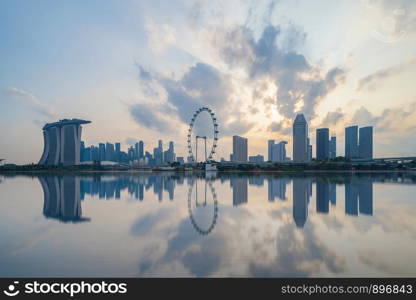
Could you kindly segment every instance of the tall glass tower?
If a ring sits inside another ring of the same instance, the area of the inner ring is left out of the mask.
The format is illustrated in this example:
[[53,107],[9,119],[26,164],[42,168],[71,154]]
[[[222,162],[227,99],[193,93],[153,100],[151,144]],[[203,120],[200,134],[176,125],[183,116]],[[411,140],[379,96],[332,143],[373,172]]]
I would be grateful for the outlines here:
[[298,114],[295,119],[293,126],[293,162],[305,162],[309,161],[308,152],[308,125],[305,118],[303,114]]

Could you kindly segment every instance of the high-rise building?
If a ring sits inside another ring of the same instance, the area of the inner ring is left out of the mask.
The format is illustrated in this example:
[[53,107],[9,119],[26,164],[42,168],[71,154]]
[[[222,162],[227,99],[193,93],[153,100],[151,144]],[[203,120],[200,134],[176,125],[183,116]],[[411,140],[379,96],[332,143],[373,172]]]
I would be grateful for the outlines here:
[[139,159],[139,143],[137,142],[135,143],[134,152],[134,158],[135,160]]
[[93,160],[91,158],[91,149],[92,148],[88,147],[83,150],[82,161],[89,161]]
[[100,157],[99,148],[94,146],[89,147],[91,148],[91,160],[96,162],[99,161],[100,161]]
[[106,145],[105,160],[108,161],[115,161],[115,153],[114,144],[110,143],[107,142]]
[[57,122],[47,124],[43,127],[44,141],[44,150],[41,158],[39,162],[40,165],[56,165],[60,164],[67,165],[75,165],[80,163],[80,146],[82,129],[81,124],[87,124],[92,122],[76,119],[64,119]]
[[276,162],[282,162],[286,161],[286,146],[287,142],[285,141],[281,141],[281,142],[272,146],[272,157],[271,161]]
[[169,143],[169,147],[167,151],[165,151],[165,155],[164,160],[165,162],[170,163],[175,161],[174,145],[173,141],[170,141]]
[[139,141],[139,158],[143,158],[144,156],[144,143],[143,141]]
[[115,143],[115,161],[120,162],[121,162],[121,147],[120,143]]
[[305,118],[303,114],[298,114],[295,119],[293,126],[293,162],[305,162],[309,161],[308,152],[308,125]]
[[158,148],[154,148],[153,153],[154,161],[156,165],[162,165],[163,163],[163,152],[162,152],[160,147],[156,147]]
[[163,142],[164,141],[160,140],[158,142],[158,147],[156,153],[154,150],[154,158],[157,165],[159,165],[163,164],[164,160],[163,159]]
[[99,143],[99,160],[101,161],[105,161],[106,156],[106,152],[105,145],[104,143]]
[[352,126],[345,128],[345,157],[348,158],[357,158],[359,157],[358,136],[358,126]]
[[316,159],[319,160],[325,160],[329,159],[329,129],[327,128],[321,128],[316,130]]
[[133,146],[130,146],[128,150],[128,159],[129,161],[133,161],[135,156],[135,151]]
[[237,162],[247,162],[248,152],[248,142],[247,138],[242,137],[238,136],[233,136],[233,150],[232,161]]
[[331,159],[336,158],[336,137],[334,136],[332,136],[329,143],[329,156]]
[[268,140],[268,161],[272,161],[273,151],[273,147],[275,143],[275,141],[273,140]]
[[359,129],[359,158],[366,159],[372,159],[373,157],[373,127],[371,126],[366,126],[368,127],[363,127]]

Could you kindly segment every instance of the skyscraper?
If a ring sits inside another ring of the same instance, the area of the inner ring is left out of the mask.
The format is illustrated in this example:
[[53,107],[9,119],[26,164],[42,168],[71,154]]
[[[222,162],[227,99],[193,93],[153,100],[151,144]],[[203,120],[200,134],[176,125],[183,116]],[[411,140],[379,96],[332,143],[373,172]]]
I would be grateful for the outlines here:
[[295,119],[293,125],[293,162],[305,162],[309,161],[308,152],[308,125],[305,118],[303,114],[298,114]]
[[118,162],[122,161],[121,160],[121,147],[120,143],[115,143],[115,157],[116,155],[115,160]]
[[41,158],[39,162],[40,165],[56,165],[60,164],[67,165],[75,165],[80,163],[80,155],[81,135],[82,129],[81,124],[87,124],[92,122],[76,119],[64,119],[57,122],[47,124],[43,127],[44,141],[44,150]]
[[366,126],[368,127],[363,127],[359,129],[359,157],[363,159],[372,159],[373,157],[373,127],[371,126]]
[[329,159],[329,129],[327,128],[321,128],[316,130],[316,159],[319,160],[325,160]]
[[106,152],[105,145],[104,143],[99,143],[99,161],[105,161],[106,156]]
[[336,137],[334,136],[332,136],[329,143],[329,156],[331,159],[336,158]]
[[139,141],[139,158],[143,158],[144,156],[144,143],[143,141]]
[[286,146],[287,142],[285,141],[281,141],[281,142],[272,146],[272,156],[271,161],[276,162],[284,162],[286,159]]
[[235,162],[247,162],[248,152],[248,142],[247,138],[242,137],[238,136],[233,136],[233,149],[232,160]]
[[352,126],[345,128],[345,157],[348,158],[358,158],[359,154],[358,141],[358,126]]
[[158,142],[158,147],[156,152],[154,152],[154,158],[156,162],[156,164],[160,165],[163,164],[163,142],[164,141],[160,140]]
[[268,140],[268,161],[272,161],[273,145],[274,147],[275,142],[274,140]]
[[135,160],[139,159],[139,143],[137,142],[135,143],[134,154],[134,158]]
[[168,163],[174,162],[175,161],[174,144],[171,140],[169,143],[169,147],[167,151],[165,151],[164,156],[164,161]]
[[110,143],[107,142],[106,145],[105,160],[108,161],[114,161],[115,159],[115,153],[114,144]]

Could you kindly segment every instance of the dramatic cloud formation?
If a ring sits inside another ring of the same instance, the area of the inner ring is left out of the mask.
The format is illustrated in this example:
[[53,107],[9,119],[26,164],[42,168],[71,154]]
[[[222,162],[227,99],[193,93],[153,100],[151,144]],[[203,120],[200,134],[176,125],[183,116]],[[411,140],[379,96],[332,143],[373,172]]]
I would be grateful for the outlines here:
[[[233,86],[230,80],[229,76],[220,72],[212,66],[204,63],[197,63],[189,68],[185,74],[178,80],[144,70],[142,66],[139,66],[141,82],[145,81],[144,87],[147,89],[152,86],[153,91],[158,87],[162,88],[166,95],[166,103],[165,107],[160,107],[154,106],[150,109],[146,105],[140,104],[135,104],[130,107],[130,112],[133,116],[135,121],[148,128],[160,130],[167,130],[166,122],[159,116],[164,112],[178,116],[181,122],[188,124],[194,112],[201,106],[208,106],[213,109],[221,121],[221,135],[238,134],[242,134],[248,131],[252,125],[242,118],[242,114],[238,107],[236,108],[229,105],[232,100]],[[146,115],[143,119],[139,117],[145,113]],[[150,79],[153,84],[148,84]],[[152,94],[156,95],[157,91]]]
[[295,51],[294,47],[305,39],[305,34],[299,33],[299,28],[289,27],[291,31],[285,32],[285,47],[279,47],[278,39],[282,34],[281,27],[269,25],[264,29],[260,38],[256,41],[252,30],[242,26],[238,26],[229,31],[224,31],[216,37],[216,42],[220,50],[220,55],[230,67],[239,68],[243,67],[252,79],[272,79],[278,91],[274,97],[279,114],[292,120],[297,111],[301,111],[311,118],[315,117],[315,109],[321,100],[345,80],[345,71],[337,67],[325,72],[318,67],[310,65],[305,57]]

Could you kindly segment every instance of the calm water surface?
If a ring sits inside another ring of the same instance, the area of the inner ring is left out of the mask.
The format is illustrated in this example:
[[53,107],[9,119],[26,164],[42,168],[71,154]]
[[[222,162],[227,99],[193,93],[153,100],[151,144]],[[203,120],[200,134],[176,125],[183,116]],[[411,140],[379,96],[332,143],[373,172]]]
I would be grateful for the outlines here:
[[233,174],[189,175],[162,173],[145,174],[131,174],[76,176],[0,176],[0,276],[70,277],[75,276],[159,277],[206,276],[282,277],[293,276],[416,276],[416,174],[341,174],[295,175],[272,174],[262,175]]

